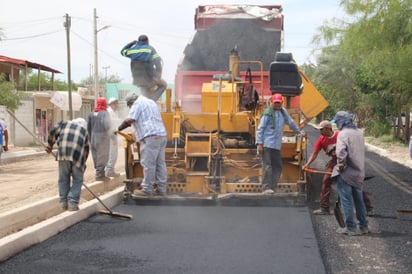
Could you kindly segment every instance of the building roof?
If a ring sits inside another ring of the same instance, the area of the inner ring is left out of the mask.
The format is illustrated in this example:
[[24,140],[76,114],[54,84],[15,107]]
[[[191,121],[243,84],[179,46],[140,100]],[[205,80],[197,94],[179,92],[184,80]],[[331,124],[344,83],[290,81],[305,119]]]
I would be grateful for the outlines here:
[[18,59],[0,55],[0,62],[2,62],[17,65],[22,66],[26,66],[30,68],[37,69],[54,73],[63,73],[59,71],[41,64],[36,63],[25,60]]

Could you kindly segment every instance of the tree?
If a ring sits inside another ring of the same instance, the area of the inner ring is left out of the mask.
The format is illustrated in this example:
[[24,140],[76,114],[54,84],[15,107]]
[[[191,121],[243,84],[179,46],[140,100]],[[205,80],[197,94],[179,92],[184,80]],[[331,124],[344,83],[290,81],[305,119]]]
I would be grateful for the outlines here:
[[[38,80],[39,80],[37,72],[38,71],[34,72],[30,69],[28,70],[27,81],[27,91],[38,91]],[[40,89],[44,91],[48,91],[53,90],[53,84],[50,73],[46,73],[40,72]],[[55,90],[68,90],[68,85],[66,82],[56,79],[54,79],[54,84]],[[19,86],[24,88],[24,81],[25,77],[23,72],[23,74],[20,78],[20,82]],[[76,84],[72,84],[72,89],[77,89]]]
[[[317,41],[323,41],[336,47],[335,53],[332,57],[336,59],[349,65],[353,84],[353,97],[356,101],[356,113],[374,121],[385,116],[381,111],[393,111],[392,104],[389,108],[385,106],[390,97],[395,110],[395,116],[406,111],[408,115],[410,111],[412,82],[410,77],[412,70],[410,65],[412,60],[412,24],[410,15],[412,10],[412,2],[408,0],[403,1],[395,0],[342,0],[341,5],[352,21],[335,20],[331,23],[327,23],[319,29],[320,33],[313,39]],[[393,138],[409,139],[409,125],[408,123],[402,136],[395,133]],[[322,57],[329,53],[325,49],[322,53]],[[374,102],[374,107],[370,106],[370,102]],[[332,58],[326,55],[330,59]]]
[[[117,75],[109,75],[106,79],[106,77],[99,76],[99,85],[103,85],[107,83],[119,83],[123,80]],[[80,81],[80,85],[85,86],[93,85],[94,84],[94,80],[92,76],[88,76],[90,77],[85,78]]]
[[17,109],[21,103],[20,102],[20,101],[23,97],[23,93],[16,90],[12,82],[10,82],[6,81],[3,75],[0,75],[0,105],[2,105],[6,106],[9,110],[13,111]]

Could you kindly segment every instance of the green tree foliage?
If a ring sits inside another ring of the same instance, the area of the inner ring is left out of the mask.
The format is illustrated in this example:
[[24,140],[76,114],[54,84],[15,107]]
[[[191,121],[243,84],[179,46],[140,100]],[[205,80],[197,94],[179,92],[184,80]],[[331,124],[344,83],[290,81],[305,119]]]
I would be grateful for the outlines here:
[[[58,79],[54,79],[54,90],[53,87],[52,77],[51,73],[46,73],[40,72],[40,91],[63,90],[68,90],[68,84],[65,82]],[[27,83],[27,91],[39,91],[38,86],[38,74],[36,69],[36,71],[30,70],[28,70]],[[25,77],[23,73],[20,78],[20,81],[19,85],[23,90]],[[77,88],[76,84],[72,83],[72,90]]]
[[[107,77],[108,78],[99,76],[99,85],[103,85],[106,83],[120,83],[122,80],[119,76],[115,75],[110,75]],[[83,86],[93,85],[94,84],[94,80],[92,76],[88,76],[90,77],[85,78],[80,81],[80,85]]]
[[13,111],[17,109],[20,104],[21,104],[20,101],[23,96],[23,92],[17,92],[12,82],[6,81],[5,80],[3,75],[0,75],[0,105],[2,105],[6,106],[9,110]]
[[[396,117],[403,113],[409,113],[412,96],[412,65],[412,19],[410,15],[412,10],[412,0],[342,0],[341,5],[350,19],[345,21],[336,19],[325,23],[319,30],[319,34],[314,37],[315,42],[324,42],[329,46],[323,49],[319,58],[319,71],[314,82],[320,81],[322,85],[326,85],[327,99],[335,108],[348,110],[356,113],[360,121],[366,126],[373,126],[382,130],[387,129],[388,117]],[[409,132],[408,115],[405,130],[400,130],[403,125],[395,126],[394,138],[408,140]]]

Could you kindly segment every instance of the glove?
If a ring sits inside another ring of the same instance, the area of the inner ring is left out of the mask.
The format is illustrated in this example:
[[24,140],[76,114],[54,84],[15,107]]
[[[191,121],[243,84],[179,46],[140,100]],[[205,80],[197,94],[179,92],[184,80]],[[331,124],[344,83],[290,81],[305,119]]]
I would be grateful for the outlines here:
[[52,151],[52,147],[48,146],[47,147],[45,150],[49,155]]
[[340,174],[344,169],[344,166],[342,165],[338,165],[340,166],[336,165],[335,168]]
[[263,144],[258,144],[257,146],[257,150],[259,154],[263,154],[263,149],[264,151],[263,146]]
[[328,156],[336,156],[336,145],[333,145],[329,147],[328,148],[327,150],[326,153]]

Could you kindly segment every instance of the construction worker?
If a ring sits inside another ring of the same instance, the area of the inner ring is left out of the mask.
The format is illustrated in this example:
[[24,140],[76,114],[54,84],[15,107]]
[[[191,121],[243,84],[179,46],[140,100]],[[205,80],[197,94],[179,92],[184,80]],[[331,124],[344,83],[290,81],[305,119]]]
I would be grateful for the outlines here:
[[412,160],[412,136],[410,137],[409,146],[409,153]]
[[[139,142],[140,156],[140,162],[143,168],[144,177],[141,186],[143,190],[135,190],[133,195],[145,196],[158,195],[162,196],[166,195],[167,187],[167,169],[165,157],[165,151],[167,140],[167,135],[159,109],[157,105],[154,101],[149,99],[144,96],[139,96],[133,93],[126,97],[127,105],[130,109],[128,116],[118,128],[118,132],[133,125],[137,142]],[[155,181],[158,188],[154,189]]]
[[[324,150],[327,156],[331,157],[326,165],[326,169],[322,181],[320,196],[320,208],[313,211],[313,214],[320,215],[330,215],[330,196],[332,188],[332,182],[331,173],[333,169],[337,162],[336,153],[336,144],[339,133],[339,130],[333,130],[332,123],[328,120],[322,120],[318,126],[314,127],[320,130],[320,135],[317,140],[313,148],[313,152],[309,157],[306,163],[302,167],[303,171],[304,169],[309,168],[310,164],[316,160],[318,155],[321,150]],[[368,216],[374,215],[373,208],[371,201],[368,196],[366,192],[363,192],[363,196],[364,202],[366,206]]]
[[1,160],[1,155],[3,151],[8,151],[8,132],[7,127],[4,121],[0,119],[0,158]]
[[262,189],[265,194],[271,194],[277,192],[277,184],[280,178],[282,170],[281,147],[285,124],[288,124],[291,129],[300,135],[304,135],[305,133],[301,131],[289,114],[282,106],[283,102],[283,98],[281,94],[277,93],[271,97],[272,104],[263,111],[256,135],[256,143],[258,151],[261,155],[263,152],[263,160],[262,167],[263,171],[262,182]]
[[150,99],[157,101],[167,87],[167,83],[161,79],[162,73],[162,59],[153,47],[149,43],[148,35],[140,35],[137,41],[135,40],[127,44],[121,51],[121,55],[131,59],[131,69],[133,80],[133,84],[137,86],[141,89],[141,94]]
[[[118,139],[117,135],[113,134],[111,135],[110,136],[110,140],[109,159],[106,166],[105,173],[107,177],[116,177],[120,176],[120,173],[115,172],[115,166],[117,161],[118,155]],[[118,114],[118,99],[113,97],[111,97],[108,102],[109,107],[108,105],[107,112],[109,113],[111,120],[111,131],[115,131],[115,126],[121,122],[121,121]]]
[[61,121],[53,127],[51,129],[48,138],[48,145],[46,149],[47,153],[52,153],[53,146],[56,142],[58,147],[58,152],[55,159],[58,160],[59,170],[58,186],[59,192],[59,199],[62,209],[72,211],[76,211],[79,209],[78,205],[80,201],[81,191],[84,179],[84,173],[86,168],[86,164],[89,153],[89,136],[87,130],[87,122],[82,118],[77,118],[71,121]]
[[109,158],[110,148],[110,135],[113,133],[110,131],[111,127],[111,120],[110,115],[107,110],[107,102],[105,98],[97,98],[97,104],[93,111],[89,113],[87,124],[87,128],[89,136],[90,136],[91,152],[96,173],[95,178],[96,181],[101,181],[110,180],[110,178],[106,176],[105,171]]
[[[368,234],[369,232],[366,207],[362,195],[362,191],[364,183],[365,173],[365,144],[363,132],[357,128],[353,121],[353,115],[344,111],[340,111],[335,114],[334,120],[340,132],[337,139],[336,150],[337,163],[334,167],[332,173],[332,178],[337,181],[337,188],[343,210],[346,227],[337,229],[336,232],[340,234],[345,234],[350,236]],[[356,212],[356,217],[358,221],[359,230],[357,230],[357,224],[354,219],[354,207]]]
[[312,212],[315,214],[322,215],[326,215],[330,214],[330,206],[329,199],[331,191],[332,185],[331,173],[333,168],[336,164],[336,153],[335,155],[336,143],[337,137],[339,132],[333,130],[331,122],[327,120],[323,120],[316,128],[320,130],[320,135],[316,142],[314,146],[313,151],[306,163],[302,168],[304,170],[309,167],[312,162],[315,161],[320,151],[324,150],[327,155],[331,157],[326,166],[326,170],[322,180],[322,184],[320,196],[320,208]]

